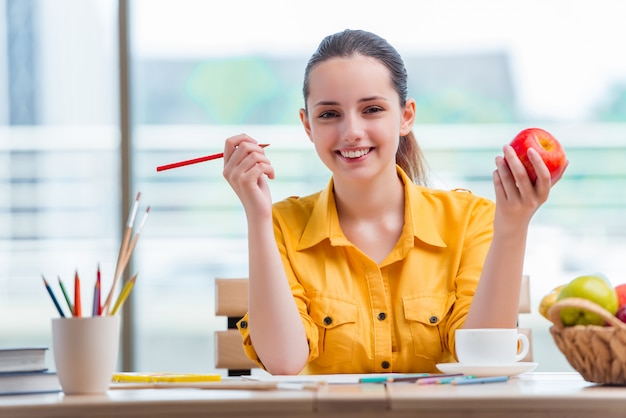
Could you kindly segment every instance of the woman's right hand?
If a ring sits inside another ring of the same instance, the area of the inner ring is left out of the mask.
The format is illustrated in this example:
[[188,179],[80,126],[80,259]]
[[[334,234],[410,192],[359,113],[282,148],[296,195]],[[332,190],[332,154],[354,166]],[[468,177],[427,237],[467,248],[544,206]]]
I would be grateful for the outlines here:
[[225,143],[224,154],[224,167],[223,174],[241,201],[248,217],[271,217],[272,200],[268,186],[264,176],[274,179],[274,170],[262,147],[252,138],[245,134],[241,134],[228,138]]

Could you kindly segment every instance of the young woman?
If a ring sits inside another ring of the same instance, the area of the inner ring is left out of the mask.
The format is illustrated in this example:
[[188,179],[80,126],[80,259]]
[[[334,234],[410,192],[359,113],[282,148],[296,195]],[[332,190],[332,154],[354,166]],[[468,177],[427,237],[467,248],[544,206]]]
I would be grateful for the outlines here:
[[425,187],[422,156],[411,130],[415,115],[415,101],[407,97],[407,75],[401,56],[385,40],[367,31],[347,30],[324,38],[306,66],[303,91],[306,106],[299,111],[302,124],[320,159],[333,173],[327,188],[310,196],[286,199],[273,205],[266,178],[274,179],[273,167],[256,140],[242,133],[225,140],[224,175],[243,204],[247,220],[249,247],[249,313],[238,323],[247,355],[272,374],[400,372],[436,372],[436,363],[454,361],[454,331],[459,328],[515,327],[527,233],[532,214],[547,200],[551,186],[550,173],[538,154],[531,150],[528,155],[538,175],[534,186],[512,148],[505,145],[502,156],[496,156],[493,176],[496,203],[464,191],[441,191]]

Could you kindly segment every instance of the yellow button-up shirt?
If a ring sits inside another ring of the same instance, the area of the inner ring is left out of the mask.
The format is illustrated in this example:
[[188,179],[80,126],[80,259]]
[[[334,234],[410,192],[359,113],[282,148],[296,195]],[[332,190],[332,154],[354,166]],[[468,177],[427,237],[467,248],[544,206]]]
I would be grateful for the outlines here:
[[[380,264],[373,261],[350,242],[341,230],[335,204],[332,178],[325,190],[306,197],[291,197],[276,203],[273,208],[275,235],[289,283],[304,325],[310,350],[309,359],[302,374],[398,372],[436,372],[436,363],[454,361],[454,332],[464,324],[493,234],[494,202],[465,191],[441,191],[415,185],[398,166],[398,173],[405,185],[405,223],[400,237],[394,248]],[[254,349],[249,334],[246,315],[238,324],[247,356],[263,366]]]

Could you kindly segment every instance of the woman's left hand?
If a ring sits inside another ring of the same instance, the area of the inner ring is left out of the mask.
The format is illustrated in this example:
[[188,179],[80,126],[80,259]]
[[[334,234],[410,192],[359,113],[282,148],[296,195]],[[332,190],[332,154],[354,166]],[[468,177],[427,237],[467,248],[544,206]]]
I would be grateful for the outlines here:
[[511,146],[507,145],[503,148],[504,156],[496,156],[496,169],[493,176],[496,200],[496,218],[500,217],[505,221],[517,223],[529,223],[536,210],[548,199],[551,187],[559,181],[569,162],[565,161],[565,167],[561,174],[553,181],[546,165],[537,151],[531,148],[528,151],[528,157],[535,170],[537,178],[533,185],[524,166]]

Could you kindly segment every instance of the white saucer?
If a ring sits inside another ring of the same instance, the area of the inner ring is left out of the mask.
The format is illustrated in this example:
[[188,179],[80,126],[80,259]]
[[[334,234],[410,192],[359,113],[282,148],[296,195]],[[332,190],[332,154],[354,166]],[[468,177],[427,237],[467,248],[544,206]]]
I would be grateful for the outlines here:
[[490,365],[478,365],[455,363],[442,363],[435,365],[439,370],[445,373],[462,373],[468,375],[473,375],[479,377],[502,376],[512,376],[531,371],[537,367],[538,363],[530,362],[517,362],[512,364]]

